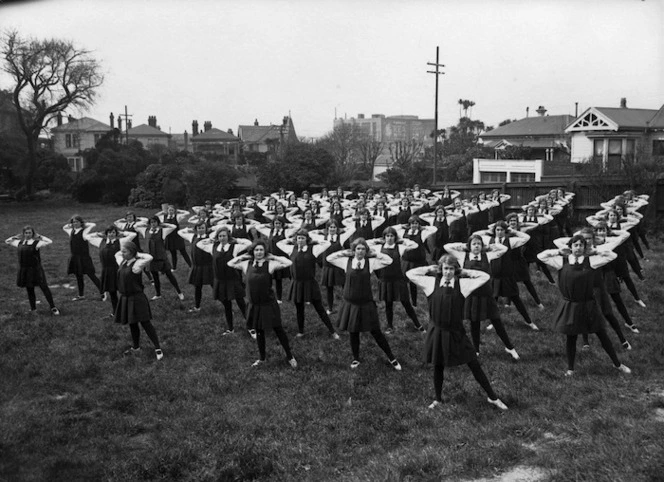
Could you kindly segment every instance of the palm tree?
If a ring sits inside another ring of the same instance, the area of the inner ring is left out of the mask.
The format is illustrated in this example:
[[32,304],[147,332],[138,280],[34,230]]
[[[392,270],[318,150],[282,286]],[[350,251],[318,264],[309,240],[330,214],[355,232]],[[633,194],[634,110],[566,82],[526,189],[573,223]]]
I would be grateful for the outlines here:
[[461,118],[461,113],[462,107],[464,104],[464,100],[459,98],[458,103],[460,106],[459,114],[459,118]]

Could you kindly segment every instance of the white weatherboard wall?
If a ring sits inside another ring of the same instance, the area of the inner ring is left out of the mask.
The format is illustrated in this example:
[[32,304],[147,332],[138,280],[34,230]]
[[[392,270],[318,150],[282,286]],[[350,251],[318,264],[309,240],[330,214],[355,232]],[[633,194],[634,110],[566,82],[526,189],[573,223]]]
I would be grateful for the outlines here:
[[571,139],[571,162],[576,163],[586,162],[586,161],[593,156],[593,141],[586,136],[585,133],[579,132],[573,132]]
[[477,184],[481,183],[481,173],[486,172],[497,172],[506,173],[506,182],[511,182],[511,173],[534,173],[536,182],[541,181],[543,160],[511,160],[505,159],[473,159],[473,183]]

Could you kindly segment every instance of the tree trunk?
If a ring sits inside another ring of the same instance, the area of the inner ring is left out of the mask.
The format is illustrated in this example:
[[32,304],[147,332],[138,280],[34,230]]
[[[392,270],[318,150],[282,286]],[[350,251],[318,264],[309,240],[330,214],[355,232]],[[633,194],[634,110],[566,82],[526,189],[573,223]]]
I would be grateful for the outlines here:
[[36,170],[36,146],[37,142],[30,137],[27,137],[28,159],[28,169],[25,181],[26,195],[31,198],[34,193],[34,186],[33,182]]

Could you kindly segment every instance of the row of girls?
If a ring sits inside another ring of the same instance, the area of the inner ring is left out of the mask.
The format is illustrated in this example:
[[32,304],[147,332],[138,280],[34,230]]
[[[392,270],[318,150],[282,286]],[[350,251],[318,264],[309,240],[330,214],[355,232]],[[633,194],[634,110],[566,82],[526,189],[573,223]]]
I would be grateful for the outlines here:
[[[296,306],[299,337],[304,335],[304,304],[311,303],[333,338],[338,338],[329,318],[334,311],[334,288],[343,285],[343,303],[338,316],[338,327],[351,333],[352,368],[359,367],[359,333],[369,330],[395,370],[401,369],[380,327],[369,278],[373,271],[379,276],[379,299],[385,303],[389,331],[392,327],[393,303],[399,300],[417,329],[424,330],[412,306],[417,302],[417,287],[422,288],[433,306],[445,307],[443,316],[439,309],[431,310],[425,350],[427,361],[434,362],[435,404],[439,402],[444,365],[467,363],[495,406],[504,407],[492,391],[478,363],[480,322],[489,319],[513,359],[519,358],[500,320],[495,298],[502,297],[515,304],[527,325],[536,330],[518,294],[517,277],[529,248],[545,270],[547,265],[538,255],[557,237],[550,234],[554,229],[569,234],[569,224],[563,215],[573,195],[556,190],[524,208],[524,214],[508,217],[508,223],[501,220],[504,195],[476,196],[463,203],[455,192],[430,193],[417,187],[395,196],[369,192],[354,199],[340,191],[293,199],[292,193],[280,192],[263,199],[238,199],[236,203],[194,208],[195,215],[169,207],[148,220],[129,214],[101,233],[91,233],[94,226],[75,216],[64,228],[70,236],[72,255],[68,270],[77,277],[80,300],[84,295],[83,276],[88,275],[113,302],[115,321],[130,324],[134,343],[130,351],[138,351],[138,322],[154,343],[158,358],[163,357],[155,331],[149,322],[151,314],[140,280],[142,270],[150,274],[155,285],[154,301],[161,297],[159,275],[165,274],[182,300],[184,296],[172,274],[179,253],[191,267],[189,282],[195,286],[195,304],[191,311],[199,311],[203,285],[212,285],[214,298],[224,303],[228,334],[234,333],[232,306],[234,300],[247,321],[248,332],[257,340],[260,356],[255,365],[265,362],[265,329],[273,329],[293,367],[297,365],[281,323],[280,308],[284,278],[292,277],[288,297]],[[99,247],[103,278],[95,282],[94,269],[83,240]],[[432,303],[431,296],[439,291],[467,298],[458,314],[459,302]],[[328,310],[323,309],[321,291],[314,274],[317,263],[322,265],[322,285],[327,291]],[[461,319],[471,319],[472,344],[466,339]],[[443,278],[458,289],[443,290]],[[184,250],[184,240],[191,242],[191,256]],[[141,303],[121,303],[132,297],[140,297]],[[445,262],[438,263],[440,253],[449,252]],[[431,278],[440,278],[440,285],[431,286]],[[142,306],[138,314],[131,312],[131,306]],[[180,228],[188,220],[195,228]],[[145,254],[141,248],[141,237],[146,241]],[[10,243],[23,246],[15,236]],[[539,233],[531,238],[522,231]],[[347,242],[351,242],[352,250],[343,249]],[[23,237],[36,233],[24,230]],[[429,255],[436,263],[430,268]]]

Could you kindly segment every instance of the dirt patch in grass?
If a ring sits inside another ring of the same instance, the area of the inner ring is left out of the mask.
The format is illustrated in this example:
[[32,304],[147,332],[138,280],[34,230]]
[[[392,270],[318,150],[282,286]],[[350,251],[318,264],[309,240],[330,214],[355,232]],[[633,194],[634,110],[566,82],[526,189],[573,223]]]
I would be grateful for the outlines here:
[[526,466],[518,466],[496,477],[488,478],[475,479],[471,482],[536,482],[546,480],[552,475],[551,471],[536,467]]

